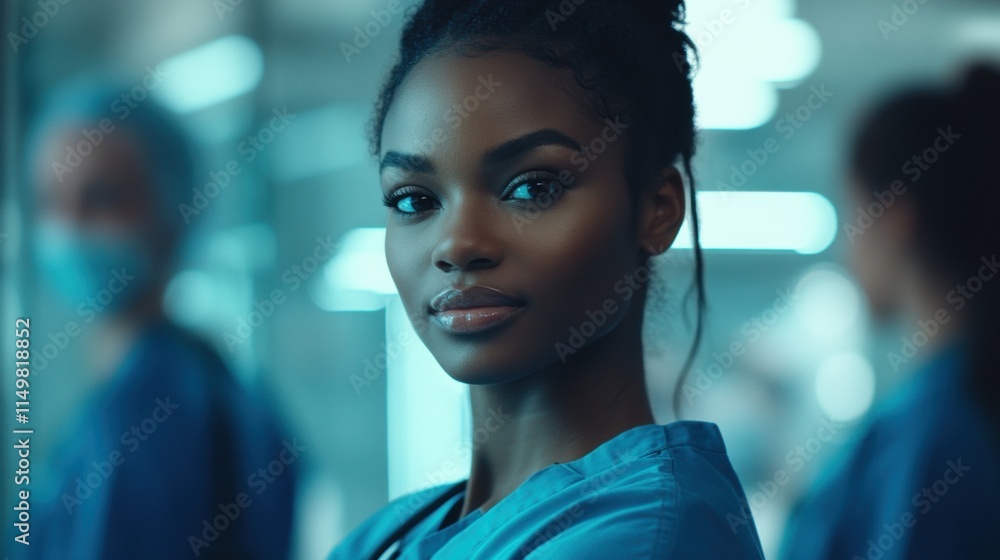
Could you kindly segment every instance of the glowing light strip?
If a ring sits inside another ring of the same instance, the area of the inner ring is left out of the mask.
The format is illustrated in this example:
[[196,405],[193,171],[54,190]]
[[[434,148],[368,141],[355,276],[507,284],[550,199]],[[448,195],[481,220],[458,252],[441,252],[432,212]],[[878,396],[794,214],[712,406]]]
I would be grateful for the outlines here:
[[179,113],[193,112],[254,90],[260,82],[263,74],[263,55],[258,45],[247,37],[232,35],[217,39],[164,61],[159,66],[165,76],[164,81],[150,92],[169,108]]

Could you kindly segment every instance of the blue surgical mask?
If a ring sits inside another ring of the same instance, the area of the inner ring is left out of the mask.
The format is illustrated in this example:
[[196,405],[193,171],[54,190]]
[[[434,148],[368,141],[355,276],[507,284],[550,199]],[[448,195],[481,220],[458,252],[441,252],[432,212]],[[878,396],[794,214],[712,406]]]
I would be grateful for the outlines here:
[[113,311],[126,308],[147,290],[154,277],[154,266],[152,258],[138,235],[127,230],[115,231],[81,230],[55,220],[44,220],[38,224],[35,247],[40,269],[56,291],[67,303],[75,308],[93,298],[101,308]]

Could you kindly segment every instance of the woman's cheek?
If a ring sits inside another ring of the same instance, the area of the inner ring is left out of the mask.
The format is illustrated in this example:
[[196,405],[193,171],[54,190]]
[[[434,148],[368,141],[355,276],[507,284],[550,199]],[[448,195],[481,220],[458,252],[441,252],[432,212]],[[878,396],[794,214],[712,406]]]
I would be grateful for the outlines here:
[[414,241],[414,237],[407,235],[405,231],[399,231],[390,225],[387,229],[385,251],[387,265],[392,279],[405,303],[409,300],[417,279],[421,277],[421,256],[426,252],[421,250]]

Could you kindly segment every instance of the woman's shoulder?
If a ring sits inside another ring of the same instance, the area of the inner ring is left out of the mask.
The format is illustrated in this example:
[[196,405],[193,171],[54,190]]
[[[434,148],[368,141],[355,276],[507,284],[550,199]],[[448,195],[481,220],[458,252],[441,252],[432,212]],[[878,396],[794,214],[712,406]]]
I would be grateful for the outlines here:
[[644,441],[630,450],[627,446],[611,451],[621,454],[602,469],[591,469],[594,465],[567,464],[581,477],[571,488],[578,489],[565,510],[572,523],[537,546],[534,557],[593,557],[596,551],[610,555],[633,558],[659,558],[679,555],[688,558],[763,558],[760,543],[741,485],[729,462],[718,426],[711,423],[686,421],[646,428],[637,433]]
[[705,501],[721,504],[738,506],[746,500],[739,480],[730,463],[720,431],[714,423],[697,421],[681,421],[663,425],[650,425],[631,430],[608,444],[618,444],[600,448],[583,459],[564,465],[578,476],[586,494],[615,496],[621,494],[645,496],[645,500],[636,500],[657,508],[669,501],[674,508],[695,506]]

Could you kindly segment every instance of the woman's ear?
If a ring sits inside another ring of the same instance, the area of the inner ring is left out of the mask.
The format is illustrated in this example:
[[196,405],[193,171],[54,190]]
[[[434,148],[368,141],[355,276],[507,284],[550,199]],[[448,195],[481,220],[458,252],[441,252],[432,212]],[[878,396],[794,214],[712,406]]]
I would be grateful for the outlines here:
[[683,180],[677,167],[671,166],[662,170],[644,189],[640,199],[638,240],[645,251],[653,255],[660,254],[672,245],[684,220],[686,209],[686,203]]

